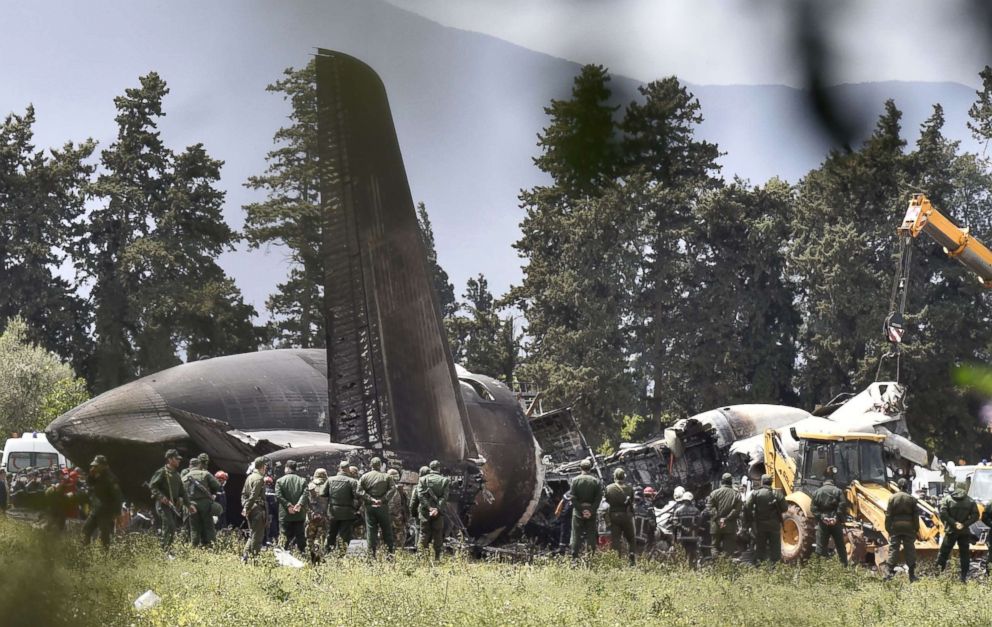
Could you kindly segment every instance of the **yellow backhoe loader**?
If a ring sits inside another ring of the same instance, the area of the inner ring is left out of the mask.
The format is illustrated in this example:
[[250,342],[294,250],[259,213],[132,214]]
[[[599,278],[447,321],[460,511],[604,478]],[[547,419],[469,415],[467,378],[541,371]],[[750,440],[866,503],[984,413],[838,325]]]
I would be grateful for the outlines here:
[[[845,547],[835,547],[847,552],[850,563],[864,562],[880,564],[888,555],[888,535],[885,529],[885,512],[889,499],[899,488],[888,478],[883,453],[884,435],[864,433],[812,434],[789,433],[799,444],[797,457],[787,454],[778,431],[771,429],[765,432],[765,469],[773,477],[773,488],[783,490],[788,506],[782,529],[782,559],[789,563],[806,560],[813,552],[816,523],[811,511],[811,496],[827,477],[829,469],[833,470],[835,484],[845,492],[849,516],[845,530]],[[937,509],[924,502],[919,502],[920,523],[916,546],[920,557],[935,557],[944,531]],[[972,550],[985,551],[986,545],[978,544]]]

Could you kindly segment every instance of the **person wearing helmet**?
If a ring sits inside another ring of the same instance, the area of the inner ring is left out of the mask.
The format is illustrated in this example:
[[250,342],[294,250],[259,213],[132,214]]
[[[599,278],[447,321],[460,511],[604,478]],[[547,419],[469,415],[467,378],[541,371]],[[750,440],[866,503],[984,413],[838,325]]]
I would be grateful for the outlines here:
[[848,566],[847,552],[843,534],[844,524],[844,519],[847,509],[847,502],[844,492],[833,483],[833,469],[827,471],[827,476],[822,485],[813,493],[811,501],[811,511],[817,521],[816,546],[816,554],[821,557],[826,557],[829,543],[832,538],[840,562],[843,566]]
[[735,552],[736,546],[738,522],[742,508],[742,501],[739,493],[733,486],[733,476],[729,473],[724,473],[721,479],[721,486],[709,494],[706,508],[708,512],[710,521],[710,532],[712,544],[716,553],[729,557]]
[[622,540],[626,542],[628,561],[632,567],[635,563],[635,556],[636,544],[633,521],[634,507],[634,495],[633,488],[625,482],[625,471],[621,468],[616,468],[613,473],[614,482],[607,487],[605,493],[605,499],[609,507],[608,513],[611,538],[611,547],[622,557],[623,553],[621,544]]
[[171,547],[176,530],[183,524],[184,516],[195,511],[187,498],[178,469],[182,459],[177,449],[169,449],[165,455],[166,464],[156,471],[148,483],[161,523],[161,547],[166,551]]
[[634,527],[636,539],[641,548],[642,554],[649,552],[654,548],[657,523],[654,509],[652,505],[655,494],[653,488],[647,487],[642,490],[637,490],[634,494]]
[[962,582],[966,581],[970,566],[970,547],[971,535],[970,526],[980,519],[977,504],[967,493],[966,483],[958,483],[955,489],[941,501],[939,512],[946,531],[939,550],[937,564],[941,571],[946,570],[947,562],[954,545],[958,545],[960,565],[960,578]]
[[558,527],[558,545],[560,548],[559,552],[564,553],[565,547],[570,546],[571,532],[571,523],[573,507],[572,496],[570,491],[565,491],[555,510],[555,515]]
[[220,513],[218,514],[215,527],[218,531],[227,527],[228,523],[226,514],[227,506],[227,499],[226,486],[229,476],[225,471],[220,470],[213,474],[220,487],[218,491],[214,494],[215,501],[220,507]]
[[900,477],[897,482],[899,491],[890,497],[886,508],[885,529],[889,537],[889,554],[886,563],[887,567],[886,580],[892,579],[897,564],[900,547],[904,550],[906,564],[910,582],[916,582],[915,570],[916,560],[915,541],[918,535],[920,518],[917,512],[918,503],[916,498],[905,491],[909,483],[905,477]]
[[396,487],[390,500],[389,505],[395,544],[401,548],[405,546],[407,542],[407,526],[410,516],[409,498],[404,488],[400,483],[400,473],[398,469],[392,468],[387,471],[393,479]]
[[765,473],[761,478],[761,487],[751,493],[744,507],[745,517],[750,523],[751,535],[755,543],[754,560],[756,564],[766,559],[773,563],[781,562],[781,538],[782,516],[786,510],[787,506],[783,493],[772,489],[772,477]]
[[89,544],[94,534],[99,531],[100,539],[104,550],[109,549],[115,518],[119,513],[123,497],[116,478],[110,469],[106,457],[102,455],[96,455],[91,463],[87,478],[90,500],[90,512],[83,526],[83,544]]
[[440,559],[443,548],[445,519],[444,514],[447,504],[450,486],[450,480],[440,472],[441,468],[439,461],[434,460],[430,462],[428,474],[420,478],[417,485],[420,524],[419,537],[421,551],[425,554],[429,546],[433,545],[435,562]]
[[268,525],[268,513],[265,495],[265,478],[267,470],[267,460],[263,457],[257,457],[253,463],[253,471],[246,480],[241,495],[242,510],[241,515],[247,520],[249,528],[249,537],[245,545],[242,557],[242,562],[247,562],[249,558],[258,555],[264,540],[266,529]]
[[698,557],[698,551],[701,540],[700,529],[700,512],[694,502],[693,493],[684,490],[679,496],[673,515],[673,523],[674,537],[685,553],[688,564],[692,567],[696,568]]
[[389,501],[395,488],[395,480],[382,470],[382,461],[379,457],[375,457],[369,462],[372,468],[361,477],[358,484],[358,493],[364,504],[365,509],[366,537],[370,556],[374,559],[376,555],[378,544],[378,537],[381,530],[387,549],[390,554],[394,553],[395,549],[391,518],[389,508]]
[[351,476],[349,461],[340,461],[338,473],[328,481],[329,512],[328,534],[326,546],[328,553],[340,542],[340,555],[344,554],[350,542],[355,524],[359,500],[357,480]]
[[597,515],[599,506],[602,500],[603,492],[601,482],[592,472],[592,461],[587,458],[580,462],[581,473],[572,480],[570,489],[573,499],[573,509],[571,533],[571,553],[573,559],[577,559],[584,545],[588,547],[591,552],[595,551],[598,538],[598,528]]
[[306,511],[306,537],[309,557],[312,563],[319,563],[322,559],[326,544],[329,508],[328,475],[325,468],[317,468],[306,489],[304,500],[304,507]]

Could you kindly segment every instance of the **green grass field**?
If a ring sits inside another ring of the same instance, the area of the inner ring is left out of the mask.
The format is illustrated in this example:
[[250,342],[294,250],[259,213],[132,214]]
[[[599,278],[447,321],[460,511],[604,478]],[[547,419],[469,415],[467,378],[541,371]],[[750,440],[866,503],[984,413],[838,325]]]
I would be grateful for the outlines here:
[[[438,567],[419,563],[414,556],[400,555],[393,563],[372,563],[356,558],[330,561],[316,568],[291,569],[277,566],[270,552],[256,565],[242,565],[232,539],[210,551],[196,551],[178,544],[174,560],[166,560],[152,536],[134,536],[118,541],[107,555],[97,547],[82,547],[78,535],[54,537],[21,523],[0,518],[0,625],[310,625],[636,625],[659,624],[694,625],[992,625],[992,596],[986,583],[957,584],[951,572],[910,585],[903,576],[887,583],[866,569],[843,571],[834,561],[760,570],[738,564],[720,564],[697,571],[660,563],[646,563],[630,570],[612,555],[600,555],[580,567],[555,558],[530,564],[490,563],[450,556]],[[133,600],[150,588],[164,599],[158,607],[140,612],[132,608]]]

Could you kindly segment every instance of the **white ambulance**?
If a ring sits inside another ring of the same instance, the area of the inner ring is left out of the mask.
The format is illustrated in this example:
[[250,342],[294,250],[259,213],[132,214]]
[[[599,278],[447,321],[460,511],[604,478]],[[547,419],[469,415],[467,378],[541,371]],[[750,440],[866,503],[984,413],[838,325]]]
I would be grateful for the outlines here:
[[44,433],[32,432],[16,437],[9,438],[4,445],[0,467],[4,468],[8,474],[19,472],[27,468],[57,468],[69,466],[70,462],[51,445]]

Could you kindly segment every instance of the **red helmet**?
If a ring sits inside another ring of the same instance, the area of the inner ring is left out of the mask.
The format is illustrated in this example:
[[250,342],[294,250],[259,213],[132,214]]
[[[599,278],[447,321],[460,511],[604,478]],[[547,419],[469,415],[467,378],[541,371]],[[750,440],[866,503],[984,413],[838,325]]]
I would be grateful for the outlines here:
[[228,475],[225,471],[221,470],[220,470],[215,473],[215,477],[219,480],[223,481],[227,481],[228,479]]
[[644,497],[652,497],[656,496],[656,492],[654,488],[649,486],[645,488],[644,487],[643,493]]

